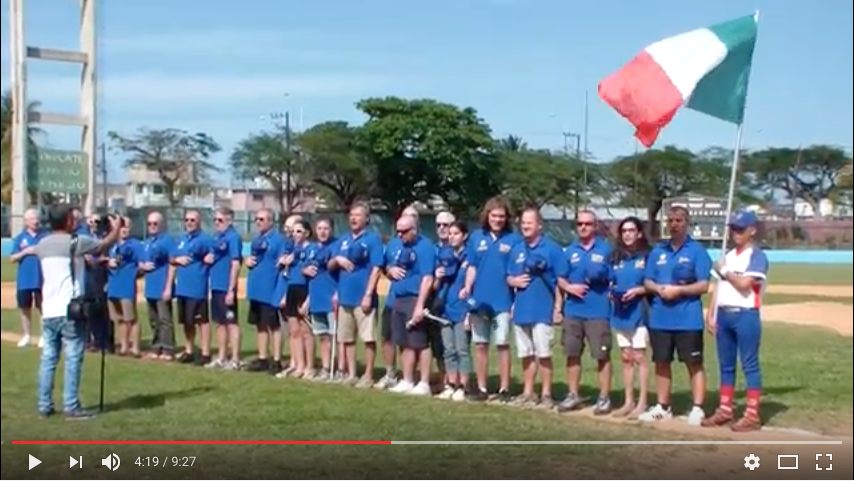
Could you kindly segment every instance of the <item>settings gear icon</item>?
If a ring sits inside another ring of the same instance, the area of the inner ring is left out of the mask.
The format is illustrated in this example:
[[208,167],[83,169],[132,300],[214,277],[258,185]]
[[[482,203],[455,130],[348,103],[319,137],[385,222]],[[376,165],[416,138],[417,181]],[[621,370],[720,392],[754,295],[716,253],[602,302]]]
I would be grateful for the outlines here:
[[744,464],[745,468],[749,469],[752,471],[760,466],[760,458],[751,453],[750,455],[744,458]]

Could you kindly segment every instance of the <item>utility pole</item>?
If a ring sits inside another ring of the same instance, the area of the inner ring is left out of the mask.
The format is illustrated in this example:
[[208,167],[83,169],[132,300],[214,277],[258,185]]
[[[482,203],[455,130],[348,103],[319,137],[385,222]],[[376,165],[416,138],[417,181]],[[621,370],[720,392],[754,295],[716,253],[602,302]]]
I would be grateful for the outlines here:
[[106,144],[102,143],[100,146],[100,154],[101,159],[100,166],[102,181],[102,205],[105,214],[107,212],[109,205],[107,195],[108,197],[108,184],[107,169]]
[[[569,152],[569,139],[575,139],[576,143],[576,157],[577,161],[584,162],[581,157],[581,145],[582,137],[579,133],[565,132],[563,133],[564,141],[564,149],[568,156]],[[580,193],[582,186],[576,184],[574,196],[575,198],[575,219],[577,220],[578,216],[578,212],[581,205],[581,198]],[[584,163],[583,186],[586,190],[587,182],[587,174],[586,163]]]
[[288,214],[290,214],[291,206],[293,205],[292,200],[292,184],[291,180],[292,170],[292,160],[291,156],[292,152],[290,118],[289,111],[285,111],[285,144],[288,157],[286,167],[286,175],[285,179],[286,185],[285,187],[286,191],[286,198]]

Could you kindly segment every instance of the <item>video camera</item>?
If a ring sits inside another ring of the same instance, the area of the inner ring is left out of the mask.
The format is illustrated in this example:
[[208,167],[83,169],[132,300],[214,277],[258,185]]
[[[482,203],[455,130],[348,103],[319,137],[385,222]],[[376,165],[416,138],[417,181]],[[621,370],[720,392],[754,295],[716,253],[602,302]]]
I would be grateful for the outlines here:
[[111,227],[110,218],[118,218],[120,222],[120,227],[125,227],[125,218],[117,213],[110,213],[105,216],[99,216],[95,223],[95,229],[96,233],[100,238],[110,233]]

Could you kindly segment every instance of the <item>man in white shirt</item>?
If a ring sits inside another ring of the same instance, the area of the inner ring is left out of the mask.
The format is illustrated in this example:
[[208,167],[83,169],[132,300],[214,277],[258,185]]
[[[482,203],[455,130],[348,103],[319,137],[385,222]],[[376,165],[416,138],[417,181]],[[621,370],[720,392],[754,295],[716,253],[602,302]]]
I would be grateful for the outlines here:
[[42,305],[44,345],[41,356],[38,386],[38,409],[41,416],[46,417],[55,413],[53,398],[54,377],[62,348],[65,352],[65,373],[63,387],[64,415],[69,419],[89,419],[93,414],[83,409],[79,399],[79,387],[87,333],[85,322],[76,321],[68,318],[69,304],[84,295],[85,277],[86,273],[84,255],[102,254],[117,240],[121,221],[116,217],[110,217],[110,232],[101,240],[77,233],[77,221],[72,207],[66,204],[50,206],[48,213],[48,229],[50,230],[35,247],[35,253],[39,259],[44,277],[42,289]]
[[[768,270],[768,259],[754,241],[757,231],[758,220],[754,212],[745,211],[734,214],[729,226],[735,248],[729,251],[716,265],[715,272],[718,282],[706,321],[709,329],[716,337],[721,382],[719,406],[713,415],[705,419],[701,425],[708,427],[730,425],[733,431],[740,432],[757,430],[761,428],[760,410],[761,378],[759,355],[761,332],[760,307]],[[738,357],[741,361],[746,383],[747,405],[743,417],[736,421],[733,405]]]

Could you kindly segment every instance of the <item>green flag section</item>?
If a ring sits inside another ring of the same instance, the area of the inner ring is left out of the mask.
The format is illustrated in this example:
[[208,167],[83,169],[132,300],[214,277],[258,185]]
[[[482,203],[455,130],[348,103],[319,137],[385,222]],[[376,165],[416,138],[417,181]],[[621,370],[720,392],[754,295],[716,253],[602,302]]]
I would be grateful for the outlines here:
[[758,16],[752,15],[718,24],[708,28],[701,28],[658,41],[648,46],[620,70],[601,81],[598,90],[600,97],[636,128],[635,136],[647,147],[652,147],[663,128],[669,124],[679,109],[684,106],[728,122],[740,124],[743,119],[747,88],[757,33]]
[[748,86],[758,29],[758,15],[752,15],[715,25],[709,28],[727,48],[727,54],[723,61],[699,81],[686,106],[691,109],[734,124],[743,123]]

